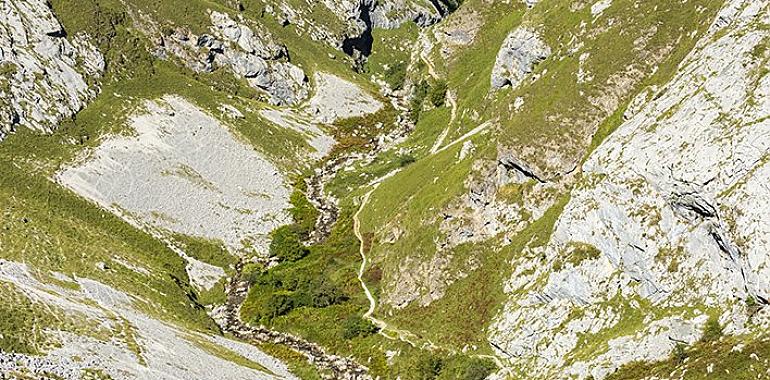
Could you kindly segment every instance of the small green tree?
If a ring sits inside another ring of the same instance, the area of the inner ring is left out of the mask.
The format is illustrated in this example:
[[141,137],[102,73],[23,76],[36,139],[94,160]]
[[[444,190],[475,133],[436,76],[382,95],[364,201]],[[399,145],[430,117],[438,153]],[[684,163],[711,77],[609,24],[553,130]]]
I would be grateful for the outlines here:
[[406,76],[407,64],[404,62],[399,62],[389,66],[384,75],[384,79],[390,88],[394,90],[398,90],[402,88],[405,82]]
[[447,88],[447,82],[444,80],[439,80],[432,85],[429,94],[429,98],[434,107],[440,107],[444,105],[446,100]]
[[320,213],[310,202],[305,195],[306,185],[304,181],[300,181],[295,190],[290,197],[290,203],[292,206],[289,210],[295,222],[295,230],[302,239],[307,239],[314,228],[317,220]]
[[299,285],[295,294],[295,303],[299,306],[308,306],[316,308],[323,308],[346,301],[347,297],[331,282],[323,279],[315,279],[305,282]]
[[343,337],[346,339],[351,339],[357,337],[365,337],[377,333],[379,330],[379,328],[369,321],[359,316],[355,315],[350,317],[344,322],[343,329]]
[[294,308],[294,304],[292,298],[288,294],[280,293],[273,293],[267,301],[265,307],[266,305],[266,310],[265,316],[271,319],[288,313]]
[[462,355],[458,355],[449,359],[449,361],[442,369],[438,378],[440,380],[483,380],[493,372],[496,367],[494,363],[486,359],[474,358]]
[[677,343],[672,353],[672,358],[673,362],[677,365],[684,363],[688,356],[688,354],[686,350],[686,345],[682,343]]
[[418,84],[414,86],[411,97],[410,102],[410,116],[413,122],[418,122],[423,106],[423,104],[430,88],[430,87],[426,81],[422,79]]
[[419,356],[414,371],[414,376],[415,380],[433,380],[438,377],[444,365],[444,360],[430,353]]
[[410,155],[406,154],[408,155],[402,155],[397,158],[399,166],[402,167],[408,166],[416,161],[416,159],[414,156]]
[[294,262],[299,260],[306,256],[309,252],[308,248],[303,245],[300,240],[298,235],[291,226],[282,226],[274,231],[272,235],[272,240],[269,249],[271,256],[277,257],[282,261]]
[[723,334],[723,328],[719,322],[718,318],[712,315],[705,324],[703,334],[701,338],[701,342],[712,342],[717,340],[721,338]]

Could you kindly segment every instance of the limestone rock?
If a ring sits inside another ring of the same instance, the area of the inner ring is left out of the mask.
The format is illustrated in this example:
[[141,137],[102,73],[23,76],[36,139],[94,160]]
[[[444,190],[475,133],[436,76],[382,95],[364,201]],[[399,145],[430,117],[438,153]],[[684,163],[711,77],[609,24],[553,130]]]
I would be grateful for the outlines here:
[[[217,120],[186,100],[176,96],[167,96],[161,101],[147,101],[145,105],[147,112],[133,115],[130,124],[135,136],[113,136],[107,139],[84,161],[59,173],[56,178],[60,183],[87,198],[149,230],[161,229],[223,242],[232,252],[244,249],[244,244],[253,247],[257,254],[267,252],[269,232],[291,220],[287,214],[289,191],[284,177],[273,164],[239,141]],[[224,273],[196,263],[188,268],[209,278],[221,277]],[[191,125],[196,126],[196,133],[188,133]],[[203,287],[211,285],[211,281],[200,281]]]
[[56,128],[59,121],[82,109],[89,100],[96,96],[99,90],[95,84],[104,69],[104,58],[83,34],[66,39],[64,31],[45,0],[8,0],[0,3],[0,139],[20,125],[42,132],[50,133]]
[[[583,183],[574,189],[539,260],[535,254],[527,258],[538,262],[528,274],[518,261],[507,290],[527,296],[512,297],[497,321],[492,338],[505,352],[518,357],[537,375],[602,379],[620,365],[637,360],[662,360],[674,349],[671,340],[695,341],[705,318],[699,308],[719,307],[726,330],[742,334],[751,331],[747,323],[745,299],[766,300],[770,297],[770,221],[767,217],[770,189],[765,185],[770,178],[770,75],[759,69],[768,52],[756,48],[770,37],[770,32],[760,26],[770,21],[765,4],[744,0],[732,0],[714,25],[680,66],[679,73],[653,96],[645,92],[626,114],[627,121],[594,152],[583,166]],[[556,369],[567,364],[567,357],[580,350],[577,337],[588,332],[595,334],[632,319],[638,324],[631,335],[622,334],[609,341],[609,349],[569,365],[566,371]],[[595,257],[571,258],[569,247],[586,243],[602,253]],[[671,311],[684,306],[692,311],[684,313]]]
[[224,13],[214,11],[210,13],[212,34],[205,34],[198,36],[183,28],[178,28],[170,35],[162,39],[157,55],[164,57],[170,54],[180,59],[183,64],[198,72],[210,72],[219,67],[228,67],[236,76],[246,79],[252,86],[264,92],[268,103],[281,106],[296,105],[306,99],[309,93],[309,84],[304,71],[289,61],[286,47],[280,44],[261,26],[255,24],[256,32],[248,25],[237,22]]
[[551,53],[551,49],[546,45],[534,31],[526,28],[518,28],[508,35],[498,53],[491,77],[491,88],[495,90],[508,86],[515,88],[530,74],[533,72],[535,65],[547,58]]

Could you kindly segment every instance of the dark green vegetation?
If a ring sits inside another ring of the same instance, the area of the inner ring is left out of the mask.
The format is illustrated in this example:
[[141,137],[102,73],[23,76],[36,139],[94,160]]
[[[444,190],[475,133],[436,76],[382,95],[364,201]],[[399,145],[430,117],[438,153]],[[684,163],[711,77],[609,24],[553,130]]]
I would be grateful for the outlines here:
[[404,62],[398,62],[389,67],[385,72],[384,78],[385,82],[389,85],[391,89],[398,90],[402,88],[404,84],[406,78],[406,74],[407,64]]
[[279,228],[272,233],[272,238],[269,250],[270,255],[276,257],[281,261],[287,262],[292,262],[300,260],[308,254],[309,250],[304,246],[300,240],[299,233],[296,228],[289,226],[284,226]]
[[444,105],[446,99],[447,87],[447,82],[443,80],[439,80],[434,83],[431,87],[430,91],[428,95],[431,103],[435,107],[440,107]]
[[351,339],[357,337],[365,337],[377,333],[379,330],[374,324],[367,320],[357,315],[351,315],[344,323],[344,328],[343,337],[346,339]]
[[483,359],[471,358],[464,356],[455,356],[441,357],[431,353],[421,353],[410,361],[408,368],[410,379],[419,380],[448,380],[452,379],[463,380],[483,380],[495,370],[494,364],[487,360]]

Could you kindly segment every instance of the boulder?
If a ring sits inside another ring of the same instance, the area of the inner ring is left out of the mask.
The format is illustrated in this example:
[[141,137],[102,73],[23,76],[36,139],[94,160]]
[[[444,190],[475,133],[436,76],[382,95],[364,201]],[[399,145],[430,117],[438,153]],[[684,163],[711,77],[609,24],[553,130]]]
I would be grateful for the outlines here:
[[498,53],[491,77],[491,86],[493,90],[497,90],[506,87],[516,88],[528,75],[532,73],[536,65],[547,58],[551,54],[551,50],[534,31],[526,28],[518,28],[508,35]]

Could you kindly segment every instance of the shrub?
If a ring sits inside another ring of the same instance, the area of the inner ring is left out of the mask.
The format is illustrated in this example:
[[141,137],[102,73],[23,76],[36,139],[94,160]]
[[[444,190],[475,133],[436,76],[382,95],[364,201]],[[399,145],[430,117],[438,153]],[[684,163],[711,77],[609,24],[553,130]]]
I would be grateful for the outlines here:
[[405,62],[399,62],[390,66],[386,71],[384,75],[384,79],[391,89],[396,90],[402,89],[406,78],[406,72],[407,66]]
[[343,337],[346,339],[351,339],[357,337],[365,337],[376,333],[380,330],[374,324],[360,316],[355,315],[350,317],[344,322],[343,329]]
[[438,377],[444,365],[444,363],[442,359],[431,354],[426,354],[419,357],[414,371],[415,379],[418,380],[432,380]]
[[402,155],[398,157],[397,162],[398,160],[399,167],[404,167],[409,165],[415,162],[416,160],[415,156],[409,155]]
[[273,293],[266,303],[266,313],[268,317],[274,318],[278,316],[284,315],[291,311],[294,307],[293,299],[287,294],[283,293]]
[[444,80],[439,80],[430,88],[429,97],[431,104],[436,107],[440,107],[444,105],[446,99],[447,87],[447,82]]
[[272,235],[272,240],[269,247],[270,256],[278,257],[281,261],[294,262],[300,260],[309,253],[309,249],[302,244],[296,230],[291,226],[284,226],[275,230]]
[[316,308],[322,308],[343,302],[348,299],[335,285],[325,280],[317,278],[310,281],[306,281],[299,286],[295,295],[295,304],[298,306],[308,306]]
[[686,350],[686,346],[682,343],[677,343],[672,353],[672,359],[676,365],[682,364],[687,359],[688,355]]
[[424,101],[430,89],[430,87],[427,82],[423,80],[421,82],[414,86],[410,102],[410,116],[413,122],[417,122],[421,113]]
[[292,216],[296,226],[296,230],[299,236],[303,239],[307,239],[314,228],[319,215],[318,211],[307,198],[304,192],[306,187],[305,181],[300,181],[300,183],[291,195],[290,202],[292,206],[289,210]]
[[254,283],[260,275],[264,272],[265,268],[263,264],[259,263],[246,263],[243,267],[241,271],[241,278],[249,282],[250,283]]
[[464,356],[455,356],[445,365],[437,379],[446,380],[452,379],[461,380],[483,380],[493,372],[497,367],[489,360],[477,358],[472,358]]
[[703,334],[701,338],[701,342],[712,342],[718,340],[723,334],[723,328],[719,322],[717,317],[711,316],[705,324]]
[[588,260],[595,260],[601,257],[601,251],[594,246],[590,244],[582,243],[571,243],[572,252],[570,254],[567,261],[575,266],[580,265],[583,261]]
[[0,77],[9,77],[13,75],[17,72],[17,65],[12,62],[2,62],[4,63],[0,63]]

